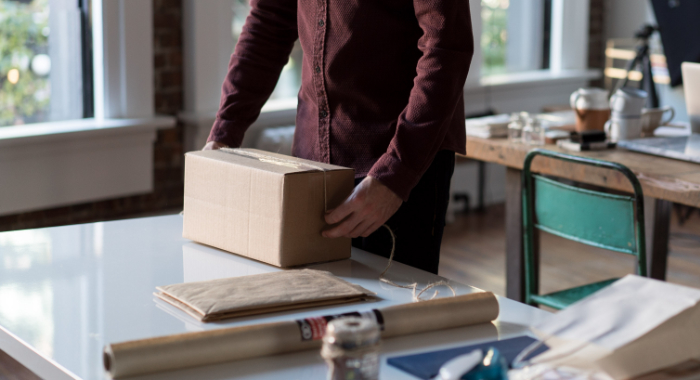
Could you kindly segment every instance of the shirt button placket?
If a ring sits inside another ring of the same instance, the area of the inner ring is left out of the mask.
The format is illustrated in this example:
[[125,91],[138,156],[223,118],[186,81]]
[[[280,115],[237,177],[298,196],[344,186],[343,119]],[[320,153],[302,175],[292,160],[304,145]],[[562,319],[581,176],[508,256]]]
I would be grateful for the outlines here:
[[323,75],[323,58],[325,41],[326,27],[327,0],[318,0],[319,10],[315,43],[314,66],[313,70],[316,84],[317,102],[319,106],[319,141],[320,155],[323,162],[330,162],[329,131],[329,112],[327,104],[327,95],[325,91],[325,81]]

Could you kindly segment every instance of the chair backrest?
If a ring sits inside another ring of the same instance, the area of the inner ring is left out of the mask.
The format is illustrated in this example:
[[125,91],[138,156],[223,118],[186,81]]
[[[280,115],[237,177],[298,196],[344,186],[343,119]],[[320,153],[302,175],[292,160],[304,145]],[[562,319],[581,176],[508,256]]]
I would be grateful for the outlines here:
[[607,249],[636,255],[638,248],[635,229],[634,200],[632,196],[615,195],[583,189],[533,174],[534,186],[534,227],[571,240]]
[[[637,177],[625,166],[617,163],[577,156],[541,149],[536,149],[529,152],[525,159],[522,175],[525,263],[527,290],[533,294],[537,294],[536,282],[531,280],[535,277],[534,258],[534,227],[565,238],[605,249],[631,254],[637,257],[638,275],[646,276],[643,193]],[[616,195],[598,191],[579,188],[531,173],[531,165],[534,158],[538,155],[580,164],[606,168],[620,172],[629,180],[634,190],[634,195]]]

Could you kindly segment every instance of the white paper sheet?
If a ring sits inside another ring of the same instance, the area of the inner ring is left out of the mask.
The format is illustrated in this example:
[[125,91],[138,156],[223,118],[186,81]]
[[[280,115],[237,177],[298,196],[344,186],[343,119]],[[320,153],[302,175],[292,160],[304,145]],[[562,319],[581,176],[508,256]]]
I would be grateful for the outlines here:
[[670,318],[700,302],[700,290],[632,275],[628,275],[609,286],[557,313],[534,328],[548,335],[555,335],[560,338],[593,343],[610,350],[614,350],[644,335]]

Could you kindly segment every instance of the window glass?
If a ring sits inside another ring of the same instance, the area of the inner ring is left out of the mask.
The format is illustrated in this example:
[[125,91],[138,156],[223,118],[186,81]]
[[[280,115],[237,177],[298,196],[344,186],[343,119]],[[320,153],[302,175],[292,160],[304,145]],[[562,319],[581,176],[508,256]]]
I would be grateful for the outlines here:
[[79,0],[0,0],[0,126],[7,126],[58,120],[83,118],[84,95],[83,76],[82,14]]
[[483,59],[482,66],[482,76],[506,72],[506,50],[508,38],[507,22],[508,16],[509,0],[482,0],[482,23],[481,46]]
[[[283,69],[278,82],[270,98],[271,101],[293,98],[297,97],[301,84],[302,59],[303,55],[299,40],[295,44],[289,60]],[[235,0],[233,6],[234,16],[232,26],[234,39],[237,44],[239,38],[247,16],[250,12],[250,8],[248,0]]]
[[481,45],[483,61],[481,75],[485,76],[497,74],[518,72],[542,69],[546,67],[544,63],[548,51],[545,47],[545,37],[548,33],[549,23],[545,21],[546,6],[551,0],[481,0],[482,31],[481,36]]
[[42,121],[48,119],[50,99],[50,88],[49,77],[51,62],[48,51],[49,23],[48,0],[35,0],[31,2],[0,0],[0,60],[0,81],[1,85],[0,98],[0,126],[28,123]]

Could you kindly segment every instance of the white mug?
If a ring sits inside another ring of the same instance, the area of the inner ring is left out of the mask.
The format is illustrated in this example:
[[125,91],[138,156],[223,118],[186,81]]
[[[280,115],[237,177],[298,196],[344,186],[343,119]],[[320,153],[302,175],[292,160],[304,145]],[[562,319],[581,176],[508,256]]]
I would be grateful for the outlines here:
[[595,110],[607,110],[610,108],[608,102],[608,91],[600,88],[581,88],[571,94],[570,99],[570,105],[575,111],[592,109]]
[[604,129],[607,134],[610,141],[617,142],[623,140],[628,140],[638,138],[641,136],[642,128],[642,122],[641,118],[612,118],[606,122]]
[[647,92],[642,90],[628,87],[624,87],[617,90],[610,98],[610,107],[612,112],[627,117],[640,117],[647,98]]
[[[644,108],[642,111],[642,131],[645,136],[653,136],[654,131],[660,126],[666,125],[673,119],[675,115],[675,109],[671,106],[664,106],[666,107],[654,108]],[[663,115],[668,112],[671,112],[666,120],[663,120]]]

